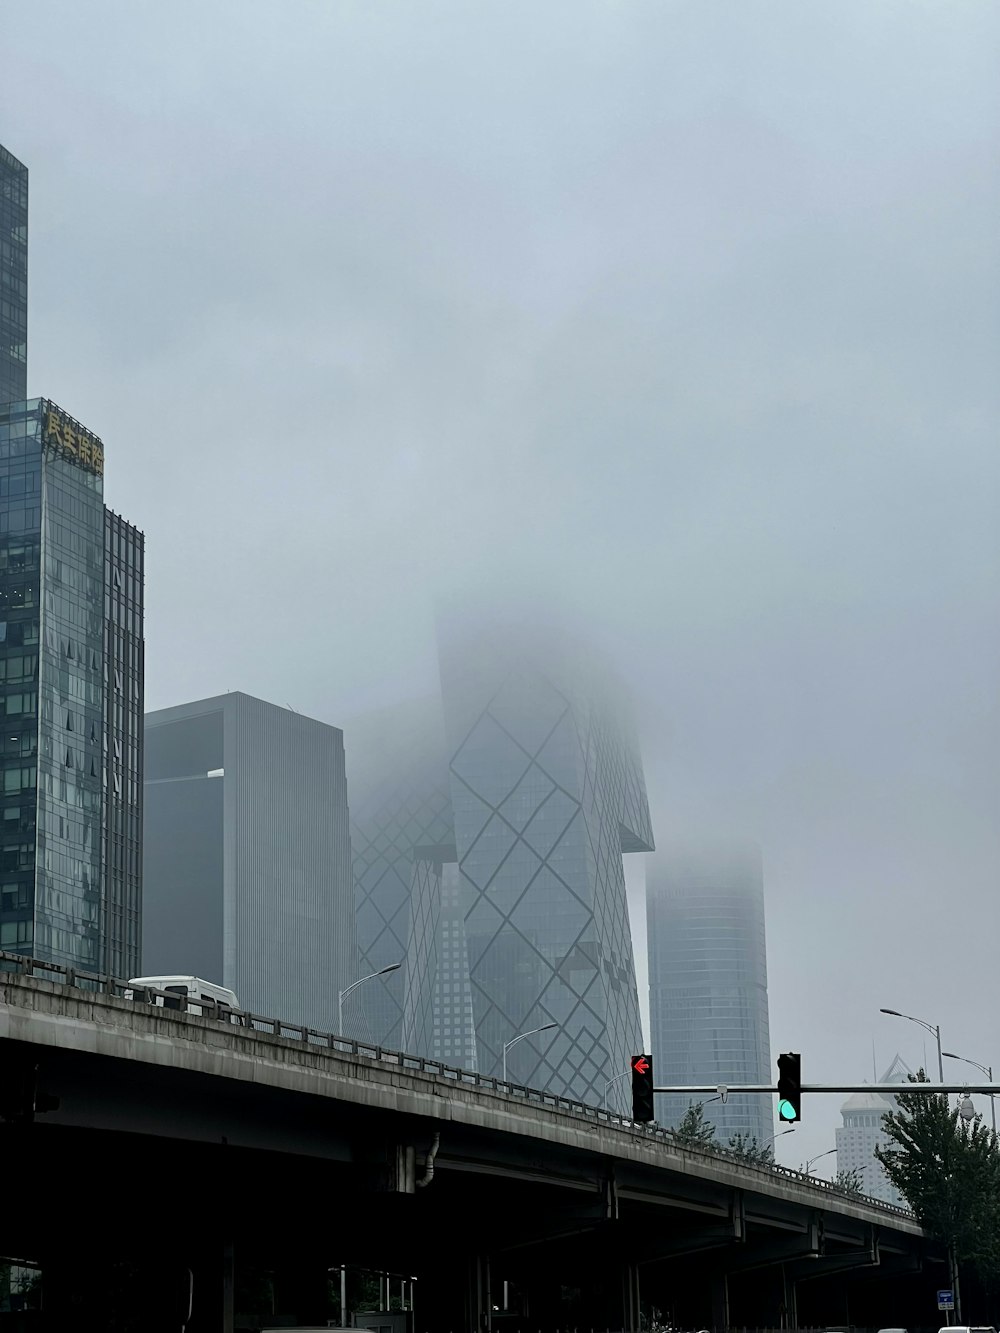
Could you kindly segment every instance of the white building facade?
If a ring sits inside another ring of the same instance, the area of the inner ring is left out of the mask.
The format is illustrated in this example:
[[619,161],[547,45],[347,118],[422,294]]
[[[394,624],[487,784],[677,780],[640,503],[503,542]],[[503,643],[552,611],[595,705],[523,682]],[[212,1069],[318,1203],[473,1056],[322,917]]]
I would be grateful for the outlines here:
[[[875,1155],[876,1146],[885,1147],[889,1141],[883,1127],[883,1116],[896,1109],[895,1099],[873,1092],[865,1092],[852,1095],[841,1107],[843,1125],[835,1130],[837,1168],[839,1172],[856,1171],[860,1180],[862,1193],[897,1206],[904,1206],[905,1202],[890,1182]],[[905,1082],[909,1071],[897,1055],[881,1079],[882,1083]]]

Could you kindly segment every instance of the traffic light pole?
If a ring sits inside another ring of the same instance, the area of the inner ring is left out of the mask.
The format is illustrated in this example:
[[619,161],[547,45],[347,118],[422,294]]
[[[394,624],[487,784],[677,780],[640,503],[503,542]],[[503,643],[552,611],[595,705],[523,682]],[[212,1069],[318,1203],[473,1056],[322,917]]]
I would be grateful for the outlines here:
[[[1000,1093],[1000,1084],[962,1082],[945,1084],[939,1083],[898,1083],[828,1084],[801,1084],[802,1094],[825,1093],[872,1093],[894,1096],[913,1093],[922,1094],[985,1094]],[[777,1086],[769,1084],[729,1085],[701,1085],[654,1086],[652,1090],[655,1094],[713,1093],[720,1094],[776,1094]]]

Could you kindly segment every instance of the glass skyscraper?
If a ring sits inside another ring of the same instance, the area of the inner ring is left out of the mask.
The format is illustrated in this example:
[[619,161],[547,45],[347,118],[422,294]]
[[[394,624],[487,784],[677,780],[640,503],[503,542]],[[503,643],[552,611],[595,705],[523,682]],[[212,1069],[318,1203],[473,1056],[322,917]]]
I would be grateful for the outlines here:
[[348,1000],[343,1022],[347,1035],[369,1039],[393,1049],[404,1048],[444,1059],[444,1049],[433,1044],[432,987],[423,984],[438,956],[442,882],[445,866],[455,862],[454,831],[440,700],[413,701],[357,720],[345,730],[351,814],[351,838],[361,976],[400,963],[399,970],[371,980]]
[[28,172],[26,167],[0,145],[0,404],[26,400],[28,209]]
[[526,618],[484,614],[470,621],[468,612],[442,624],[439,633],[442,685],[450,759],[451,790],[479,1071],[500,1075],[505,1044],[526,1031],[552,1024],[550,1029],[512,1045],[506,1061],[509,1079],[585,1102],[602,1104],[606,1083],[628,1067],[629,1057],[642,1046],[622,852],[653,850],[653,842],[639,751],[622,688],[591,649]]
[[143,620],[143,535],[103,505],[104,447],[99,439],[49,400],[35,399],[0,405],[0,678],[3,690],[3,803],[0,836],[0,947],[71,966],[125,973],[138,963],[141,903]]
[[363,970],[374,970],[405,958],[401,973],[366,987],[365,1007],[373,1039],[496,1075],[502,1074],[504,1045],[534,1027],[548,1029],[509,1048],[508,1078],[600,1105],[606,1085],[641,1047],[637,995],[621,853],[653,847],[641,765],[621,687],[582,649],[547,633],[529,632],[521,622],[503,627],[464,618],[440,629],[441,700],[418,711],[384,716],[377,735],[369,724],[348,731],[358,925]]
[[[716,844],[667,848],[650,861],[646,872],[651,1039],[655,1082],[660,1085],[708,1085],[773,1082],[776,1075],[770,1064],[763,881],[760,850],[747,844]],[[773,1131],[772,1099],[762,1095],[730,1095],[725,1105],[707,1094],[689,1096],[657,1096],[657,1118],[665,1125],[677,1126],[691,1102],[704,1101],[705,1119],[714,1123],[721,1145],[736,1133],[755,1137],[762,1147],[770,1141]]]

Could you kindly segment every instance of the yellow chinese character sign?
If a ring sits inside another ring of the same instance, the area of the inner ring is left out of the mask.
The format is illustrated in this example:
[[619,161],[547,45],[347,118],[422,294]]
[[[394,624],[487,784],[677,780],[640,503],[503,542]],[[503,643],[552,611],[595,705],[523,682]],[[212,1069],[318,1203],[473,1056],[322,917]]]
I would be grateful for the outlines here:
[[46,402],[43,427],[43,443],[45,447],[78,466],[99,476],[103,476],[104,456],[103,445],[101,441],[51,402]]

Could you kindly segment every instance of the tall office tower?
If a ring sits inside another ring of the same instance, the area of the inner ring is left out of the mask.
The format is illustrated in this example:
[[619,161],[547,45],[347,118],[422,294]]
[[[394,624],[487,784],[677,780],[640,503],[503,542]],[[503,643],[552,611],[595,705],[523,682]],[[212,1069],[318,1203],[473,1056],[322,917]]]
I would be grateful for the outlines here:
[[0,672],[4,709],[2,829],[0,833],[0,946],[70,966],[126,973],[138,965],[141,905],[143,638],[143,536],[103,504],[104,449],[99,439],[48,400],[37,399],[0,406]]
[[[707,1085],[773,1082],[775,1074],[770,1065],[764,906],[761,858],[758,848],[739,844],[708,844],[701,846],[669,847],[646,866],[651,1038],[654,1074],[657,1084]],[[734,1133],[753,1136],[762,1147],[772,1139],[773,1123],[769,1098],[731,1095],[724,1106],[719,1099],[662,1095],[657,1098],[658,1120],[676,1127],[691,1102],[705,1101],[705,1119],[713,1122],[723,1146]]]
[[0,404],[24,401],[27,397],[26,374],[27,328],[28,170],[0,145]]
[[242,1005],[263,1014],[329,1031],[336,1026],[338,993],[356,977],[357,958],[343,739],[341,730],[238,692],[154,711],[145,718],[145,797],[143,974],[194,974],[234,989]]
[[[889,1141],[883,1127],[883,1116],[898,1108],[893,1098],[873,1092],[853,1094],[841,1107],[843,1123],[835,1132],[837,1171],[855,1171],[860,1179],[862,1193],[898,1206],[903,1204],[902,1197],[888,1179],[881,1164],[874,1155],[876,1147],[885,1147]],[[897,1054],[879,1081],[883,1083],[905,1083],[911,1071]]]
[[[463,614],[439,624],[439,649],[464,930],[479,1070],[500,1075],[506,1046],[509,1079],[600,1105],[608,1081],[628,1067],[629,1057],[642,1046],[622,852],[652,850],[653,842],[638,747],[619,684],[597,664],[593,652],[525,617],[498,615],[493,607],[486,616]],[[514,1039],[537,1028],[547,1029],[512,1045]]]
[[[402,1048],[436,1058],[429,1026],[431,1009],[430,991],[420,992],[420,982],[437,956],[441,884],[444,864],[455,861],[454,836],[440,700],[433,699],[406,704],[358,719],[347,727],[346,736],[360,975],[373,977],[345,1003],[344,1024],[346,1035],[366,1038],[393,1049]],[[383,977],[371,976],[395,964],[405,964]],[[415,931],[411,957],[411,920]]]

